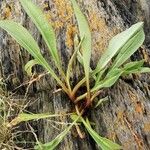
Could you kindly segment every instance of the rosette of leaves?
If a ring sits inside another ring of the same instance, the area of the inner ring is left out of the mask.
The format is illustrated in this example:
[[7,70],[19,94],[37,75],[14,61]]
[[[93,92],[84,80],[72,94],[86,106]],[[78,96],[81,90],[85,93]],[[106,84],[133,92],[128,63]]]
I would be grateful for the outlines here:
[[[150,68],[144,66],[143,68],[144,60],[137,61],[126,63],[126,62],[135,51],[142,45],[145,38],[143,27],[143,22],[139,22],[133,25],[128,29],[120,33],[113,37],[109,43],[108,47],[100,58],[94,70],[90,69],[91,52],[92,48],[91,37],[91,32],[87,20],[77,4],[76,0],[70,0],[73,8],[76,19],[78,24],[79,32],[79,39],[75,35],[74,42],[74,52],[68,64],[68,67],[66,73],[62,67],[62,63],[59,54],[58,54],[56,38],[52,25],[48,22],[40,8],[34,4],[31,0],[19,0],[22,6],[35,25],[38,29],[42,36],[44,41],[48,48],[50,54],[58,70],[60,75],[57,74],[52,67],[42,55],[39,47],[37,43],[33,38],[31,34],[21,25],[11,20],[0,20],[0,27],[7,31],[20,45],[32,55],[34,59],[29,61],[26,65],[25,69],[29,75],[32,74],[32,67],[36,64],[41,65],[57,82],[57,83],[68,96],[70,100],[74,103],[77,111],[77,113],[70,117],[74,120],[72,124],[55,138],[53,141],[43,144],[39,143],[34,149],[39,149],[50,150],[55,149],[58,144],[62,141],[64,137],[69,131],[76,122],[82,123],[85,127],[91,136],[102,150],[111,150],[120,149],[122,147],[106,138],[102,137],[95,132],[92,128],[88,119],[84,119],[82,115],[87,108],[90,107],[95,98],[97,97],[102,89],[110,87],[116,83],[120,76],[135,73],[141,73],[150,72]],[[70,84],[70,80],[72,65],[76,58],[83,66],[85,75],[83,76],[82,80],[77,83],[74,87]],[[85,83],[87,91],[81,95],[77,95],[77,90]],[[94,78],[94,85],[92,88],[90,85]],[[31,120],[26,116],[25,121]],[[34,114],[33,118],[29,116],[30,118],[34,119],[34,117],[38,115]],[[82,101],[85,105],[81,108]]]

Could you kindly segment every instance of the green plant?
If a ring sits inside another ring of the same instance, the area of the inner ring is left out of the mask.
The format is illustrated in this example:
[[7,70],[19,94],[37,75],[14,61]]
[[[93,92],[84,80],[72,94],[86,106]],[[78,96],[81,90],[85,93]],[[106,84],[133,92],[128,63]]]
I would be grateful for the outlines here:
[[[43,66],[48,72],[57,82],[62,89],[68,96],[71,101],[75,104],[76,114],[71,117],[74,121],[68,128],[49,143],[44,144],[38,143],[38,146],[34,147],[37,149],[54,149],[61,141],[71,128],[76,122],[82,122],[85,127],[91,136],[95,141],[103,150],[116,149],[122,149],[118,144],[114,143],[108,139],[101,137],[92,129],[88,119],[85,120],[82,116],[87,108],[89,108],[94,100],[99,94],[102,89],[110,87],[118,80],[120,76],[135,73],[139,73],[150,72],[150,68],[146,67],[143,67],[144,60],[135,62],[125,63],[130,57],[142,44],[145,38],[143,28],[143,22],[136,23],[128,29],[112,38],[107,49],[101,57],[97,65],[93,71],[90,67],[91,51],[91,34],[88,23],[85,17],[82,13],[80,9],[75,0],[70,0],[72,4],[76,18],[78,23],[80,41],[75,35],[74,42],[74,52],[69,62],[66,74],[62,67],[62,63],[57,50],[55,34],[51,25],[49,24],[41,10],[29,0],[20,0],[21,4],[40,32],[43,38],[49,49],[51,55],[60,74],[60,76],[57,75],[50,65],[42,55],[40,49],[35,41],[29,32],[21,25],[15,22],[8,20],[4,20],[0,21],[0,27],[7,31],[14,39],[34,57],[34,60],[29,61],[25,66],[25,70],[31,75],[31,68],[36,64]],[[74,87],[70,84],[70,80],[72,65],[76,57],[84,68],[85,75],[82,80],[77,83]],[[87,92],[80,95],[76,95],[78,90],[85,82],[86,84]],[[94,85],[92,88],[90,85],[94,78]],[[33,118],[30,115],[30,119],[37,119],[33,117]],[[27,121],[29,116],[24,120]]]
[[[20,102],[12,96],[8,94],[7,96],[3,94],[0,93],[0,149],[2,149],[15,150],[13,149],[19,150],[23,148],[17,146],[17,138],[22,131],[18,129],[19,130],[14,129],[17,127],[18,128],[21,122],[23,125],[25,122],[33,120],[46,119],[50,119],[56,117],[61,117],[65,115],[72,115],[70,114],[53,114],[55,115],[40,113],[42,114],[34,114],[27,112],[29,113],[23,113],[23,111],[26,111],[25,106],[26,108],[29,104],[29,101],[28,104],[23,103],[23,102],[24,101]],[[62,134],[65,136],[66,132],[73,126],[75,122],[71,124],[71,126],[66,129]],[[40,146],[40,142],[36,139],[36,141],[39,146]],[[11,121],[10,120],[11,117],[14,117]],[[23,145],[23,141],[19,141],[22,142]],[[19,134],[17,133],[18,131],[19,133]],[[23,132],[25,132],[24,130]],[[27,132],[29,132],[28,130]],[[36,136],[34,137],[36,138]],[[62,137],[63,139],[63,136]]]

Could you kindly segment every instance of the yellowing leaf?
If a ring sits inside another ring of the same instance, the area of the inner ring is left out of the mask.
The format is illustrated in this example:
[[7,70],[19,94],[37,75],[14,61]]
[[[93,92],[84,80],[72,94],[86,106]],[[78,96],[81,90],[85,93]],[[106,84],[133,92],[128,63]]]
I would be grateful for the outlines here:
[[26,65],[25,66],[25,70],[30,77],[32,74],[32,67],[37,64],[39,63],[34,59],[35,60],[32,60],[28,61]]

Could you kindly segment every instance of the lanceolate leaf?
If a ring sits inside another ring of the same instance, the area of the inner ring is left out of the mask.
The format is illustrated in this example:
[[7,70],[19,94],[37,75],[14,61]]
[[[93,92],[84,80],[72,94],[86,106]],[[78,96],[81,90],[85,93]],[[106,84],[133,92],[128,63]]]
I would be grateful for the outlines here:
[[75,44],[74,49],[75,50],[72,56],[69,61],[67,69],[67,73],[66,77],[67,83],[69,87],[70,91],[71,89],[70,82],[69,79],[70,81],[70,76],[72,68],[73,61],[75,60],[77,53],[78,52],[83,41],[83,40],[82,38],[79,44],[76,40],[77,40],[76,37],[78,36],[75,36],[74,41],[74,46]]
[[42,144],[35,146],[35,149],[41,150],[41,147],[44,148],[42,150],[52,150],[56,148],[60,143],[63,139],[68,133],[73,126],[78,120],[80,117],[78,116],[74,122],[67,128],[62,132],[53,140],[50,142],[43,144]]
[[43,144],[38,145],[34,147],[34,149],[41,150],[42,147],[42,150],[54,150],[60,143],[67,134],[69,132],[70,128],[68,128],[66,129],[58,135],[55,139],[50,142]]
[[122,67],[123,71],[123,75],[125,75],[135,73],[140,72],[140,70],[144,63],[144,60],[140,60],[142,61],[136,61],[125,64],[123,68]]
[[136,73],[149,73],[150,72],[150,68],[148,67],[141,67],[136,69],[130,70],[123,71],[125,72],[122,74],[126,75]]
[[82,121],[84,125],[88,131],[91,136],[102,150],[120,150],[121,148],[121,146],[117,144],[106,138],[102,137],[95,132],[91,127],[89,121],[87,120],[85,121],[82,117]]
[[92,92],[96,91],[102,88],[104,88],[111,87],[119,78],[122,74],[123,73],[122,69],[116,68],[115,69],[109,72],[108,73],[105,78],[105,79],[101,81],[96,85],[94,86],[96,87],[92,87],[94,88],[90,91]]
[[78,5],[77,4],[76,0],[71,0],[73,8],[74,8],[74,12],[76,16],[79,28],[80,34],[80,36],[81,40],[84,36],[84,39],[81,46],[81,52],[83,57],[83,61],[85,74],[87,86],[88,93],[89,91],[89,78],[90,66],[91,50],[91,34],[88,23],[85,17],[82,13]]
[[61,115],[53,114],[55,115],[45,114],[33,114],[21,113],[9,123],[8,124],[7,126],[10,127],[10,126],[14,126],[24,121],[28,121],[33,120],[42,119],[56,117],[60,116]]
[[38,64],[38,60],[37,62],[35,59],[33,60],[28,61],[26,65],[25,66],[25,70],[30,77],[32,74],[32,67],[37,64]]
[[24,27],[17,23],[12,21],[6,20],[2,20],[4,21],[0,21],[0,27],[7,31],[19,44],[29,51],[30,54],[35,57],[38,57],[38,62],[40,58],[41,60],[41,55],[40,50],[37,44],[31,35]]
[[148,67],[141,67],[138,73],[149,73],[150,72],[150,68]]
[[[82,66],[84,66],[83,63],[83,57],[79,51],[77,53],[77,58],[79,62]],[[91,68],[90,66],[90,76],[93,77],[94,80],[96,80],[96,78],[95,74],[94,74],[92,69]]]
[[116,67],[118,67],[122,65],[128,58],[130,58],[131,55],[143,44],[145,37],[143,29],[142,28],[130,39],[131,40],[127,42],[129,43],[126,43],[122,49],[121,49],[114,62],[113,61],[112,69]]
[[62,87],[63,87],[64,91],[67,92],[67,90],[63,83],[62,82],[57,76],[46,61],[43,57],[37,44],[31,35],[24,27],[17,23],[12,21],[6,20],[2,20],[4,21],[0,21],[0,27],[7,31],[20,45],[24,48],[35,58],[38,63],[39,64],[43,66],[52,76],[53,78],[57,80],[58,84]]
[[[106,69],[107,68],[104,69],[99,72],[98,73],[96,77],[96,80],[95,85],[97,85],[101,79],[103,74],[105,73]],[[94,73],[93,72],[93,74],[94,74]]]
[[[134,41],[138,43],[137,44],[136,51],[137,49],[137,47],[139,47],[143,41],[143,33],[141,33],[142,28],[143,26],[143,22],[138,22],[140,23],[135,24],[128,29],[123,32],[122,32],[118,34],[114,37],[112,39],[109,44],[108,48],[102,56],[99,61],[97,66],[95,70],[95,74],[96,73],[102,70],[108,63],[117,53],[121,51],[122,52],[124,51],[124,47],[126,44],[127,46],[129,42],[130,43]],[[137,41],[137,36],[135,35],[141,35],[141,40],[140,37]],[[132,55],[133,53],[136,50],[132,50]],[[136,39],[134,38],[132,37],[136,37]],[[123,47],[123,51],[122,49]],[[118,57],[120,57],[119,55]]]
[[20,0],[21,3],[26,12],[32,20],[38,29],[41,33],[48,47],[53,58],[56,63],[60,65],[60,60],[56,46],[56,41],[55,34],[51,25],[47,20],[40,8],[35,5],[34,4],[31,0]]
[[143,66],[144,62],[144,60],[139,60],[141,61],[136,61],[125,64],[123,68],[125,72],[126,71],[137,69]]

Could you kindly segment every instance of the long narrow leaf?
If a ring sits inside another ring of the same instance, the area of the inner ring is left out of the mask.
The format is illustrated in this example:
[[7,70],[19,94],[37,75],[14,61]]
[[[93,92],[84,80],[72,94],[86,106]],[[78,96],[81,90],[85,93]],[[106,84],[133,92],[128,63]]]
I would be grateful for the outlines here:
[[121,148],[121,146],[117,144],[106,138],[102,137],[92,129],[88,120],[86,122],[82,117],[82,121],[87,130],[91,136],[102,150],[120,150]]
[[52,150],[56,148],[60,143],[63,139],[68,133],[70,129],[71,128],[68,128],[66,129],[58,135],[55,139],[50,142],[44,144],[40,144],[40,147],[39,145],[35,146],[35,149],[40,150],[41,150],[41,146],[42,148],[42,150]]
[[137,69],[143,66],[144,62],[144,60],[139,60],[141,61],[136,61],[125,64],[123,68],[125,72],[126,71],[133,70],[133,69]]
[[148,67],[141,67],[138,73],[149,73],[150,72],[150,68]]
[[119,78],[122,74],[123,73],[122,69],[116,68],[115,69],[109,72],[108,73],[104,80],[101,81],[96,85],[92,88],[91,92],[97,91],[98,90],[102,88],[104,88],[111,87]]
[[[99,72],[98,73],[96,77],[96,79],[95,82],[96,80],[95,85],[97,85],[100,81],[107,68],[105,68]],[[93,72],[93,74],[94,74],[94,73]]]
[[63,87],[64,91],[67,92],[67,90],[63,83],[62,82],[57,76],[46,61],[43,57],[37,44],[29,32],[21,25],[13,21],[5,20],[1,21],[0,22],[0,27],[7,31],[16,41],[32,55],[40,65],[41,65],[51,74],[53,78],[57,80],[58,84],[62,87]]
[[[1,21],[0,22],[0,27],[7,31],[21,46],[28,50],[30,54],[34,57],[42,58],[41,57],[40,50],[37,44],[31,35],[24,27],[17,23],[13,21],[5,20]],[[38,60],[39,62],[39,59]]]
[[[84,66],[83,61],[83,56],[82,55],[78,50],[77,55],[77,59],[82,66]],[[92,68],[91,70],[91,68],[90,66],[90,75],[95,81],[96,79],[95,73],[94,75]]]
[[85,38],[81,39],[80,43],[77,43],[80,41],[77,41],[77,36],[75,36],[74,41],[74,50],[75,50],[70,60],[69,61],[67,69],[67,73],[66,77],[67,83],[69,87],[69,88],[71,92],[70,80],[70,76],[72,68],[73,61],[75,60],[77,53],[79,50],[84,39]]
[[10,127],[10,126],[14,126],[24,121],[28,121],[33,120],[42,119],[55,117],[62,116],[57,114],[52,115],[48,114],[33,114],[21,113],[9,123],[8,124],[7,126]]
[[91,50],[91,34],[88,23],[85,17],[82,13],[78,5],[77,4],[76,0],[71,0],[73,8],[74,8],[74,12],[76,16],[79,28],[80,34],[80,36],[81,40],[84,36],[84,39],[82,43],[81,48],[83,59],[84,68],[86,80],[88,94],[90,90],[89,83],[89,78],[90,66]]
[[123,75],[132,74],[132,73],[136,73],[140,72],[140,70],[144,63],[144,60],[140,60],[142,61],[136,61],[125,64],[123,68],[122,68],[124,72],[123,71]]
[[137,73],[150,73],[150,68],[148,67],[141,67],[136,69],[130,70],[128,70],[124,71],[123,75],[133,74],[134,72],[134,74]]
[[128,59],[129,59],[132,54],[136,51],[137,51],[138,48],[143,44],[145,37],[143,29],[141,28],[142,29],[138,31],[140,32],[138,32],[130,39],[131,40],[127,42],[129,43],[126,43],[117,56],[115,60],[112,65],[112,68],[110,69],[116,68],[120,66]]
[[56,43],[56,39],[54,31],[51,25],[47,20],[40,8],[34,4],[31,0],[20,0],[21,3],[26,12],[32,20],[38,29],[41,33],[43,37],[43,38],[46,43],[53,58],[56,63],[60,65],[60,60],[57,49]]
[[63,139],[68,133],[73,126],[78,120],[80,117],[77,117],[79,118],[75,118],[77,119],[68,127],[62,132],[53,140],[50,142],[43,144],[42,144],[35,146],[35,149],[40,150],[41,150],[41,146],[42,148],[42,150],[52,150],[56,148],[60,143]]
[[[123,32],[122,32],[118,34],[114,37],[112,39],[109,44],[108,48],[102,56],[99,61],[97,66],[95,70],[95,74],[96,73],[102,70],[115,55],[120,51],[121,51],[122,48],[124,48],[124,45],[130,42],[131,42],[132,38],[133,37],[140,32],[143,26],[143,22],[139,22],[139,23],[133,25],[128,29]],[[141,37],[142,40],[141,41],[143,41],[143,37]],[[141,42],[140,43],[139,45],[141,45]]]

